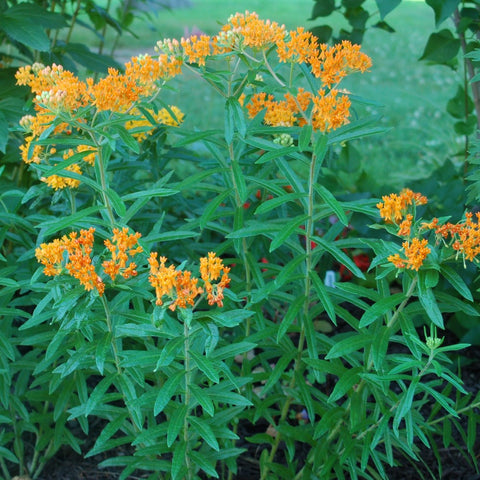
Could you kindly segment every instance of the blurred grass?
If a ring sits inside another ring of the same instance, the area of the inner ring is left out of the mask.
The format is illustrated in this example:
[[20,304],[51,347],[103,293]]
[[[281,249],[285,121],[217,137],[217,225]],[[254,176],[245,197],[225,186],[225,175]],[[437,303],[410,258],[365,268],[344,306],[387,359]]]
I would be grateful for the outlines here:
[[[413,180],[427,177],[448,158],[455,161],[456,155],[463,148],[463,138],[454,134],[452,120],[445,110],[447,101],[455,92],[459,74],[444,66],[430,66],[419,60],[429,35],[435,29],[433,11],[421,1],[404,1],[386,18],[396,32],[390,33],[373,28],[366,33],[362,48],[372,59],[374,65],[369,72],[348,78],[343,85],[356,95],[378,102],[381,106],[369,106],[363,113],[382,114],[381,124],[392,128],[388,133],[354,142],[354,152],[358,152],[361,168],[365,171],[363,184],[360,189],[368,189],[377,194],[407,185]],[[140,38],[123,37],[118,45],[117,58],[125,62],[130,56],[147,52],[152,53],[156,42],[162,38],[178,38],[195,29],[214,35],[232,13],[245,10],[256,11],[260,17],[283,23],[290,29],[300,26],[310,27],[328,22],[337,33],[345,20],[337,13],[328,18],[308,21],[313,4],[312,0],[225,0],[221,2],[214,0],[192,0],[192,7],[151,12],[148,19],[140,15],[131,28]],[[162,96],[166,102],[176,104],[187,113],[185,127],[199,130],[223,126],[223,102],[209,86],[187,73],[171,83],[173,91]],[[373,10],[374,0],[367,0],[368,9]],[[374,16],[372,24],[379,20]],[[463,160],[458,157],[457,164]]]

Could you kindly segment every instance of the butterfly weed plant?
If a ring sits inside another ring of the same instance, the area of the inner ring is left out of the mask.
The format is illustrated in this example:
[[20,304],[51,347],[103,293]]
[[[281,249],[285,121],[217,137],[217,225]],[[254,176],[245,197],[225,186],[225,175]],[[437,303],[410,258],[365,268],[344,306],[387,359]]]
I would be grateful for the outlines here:
[[[36,64],[18,69],[17,82],[32,89],[34,111],[21,120],[26,139],[19,154],[39,179],[21,200],[30,213],[17,221],[16,230],[31,240],[18,259],[22,267],[3,281],[10,295],[0,341],[2,351],[0,465],[4,478],[14,471],[37,479],[46,463],[63,444],[86,456],[111,455],[101,465],[122,467],[121,479],[141,470],[150,479],[235,478],[242,456],[254,457],[247,445],[255,445],[258,478],[385,478],[385,466],[399,465],[402,454],[419,463],[419,442],[433,449],[441,465],[438,443],[458,443],[457,430],[473,463],[478,400],[466,391],[450,356],[468,345],[443,343],[444,316],[456,308],[478,317],[470,286],[461,278],[465,262],[475,265],[480,246],[480,225],[470,212],[457,225],[440,218],[427,222],[418,214],[428,199],[409,190],[377,200],[339,199],[322,183],[331,149],[359,137],[382,132],[373,119],[356,116],[353,95],[340,87],[344,76],[369,70],[370,58],[348,40],[330,48],[302,28],[292,31],[249,12],[233,15],[216,35],[158,42],[158,56],[135,56],[121,72],[112,68],[104,78],[82,80],[61,66]],[[224,99],[224,129],[188,132],[181,124],[186,112],[161,100],[165,87],[188,69]],[[348,254],[349,249],[371,250],[370,283],[324,281],[331,262],[341,262],[359,281],[366,276]],[[374,226],[371,237],[350,239],[341,234],[357,216]],[[13,251],[1,260],[14,259]]]

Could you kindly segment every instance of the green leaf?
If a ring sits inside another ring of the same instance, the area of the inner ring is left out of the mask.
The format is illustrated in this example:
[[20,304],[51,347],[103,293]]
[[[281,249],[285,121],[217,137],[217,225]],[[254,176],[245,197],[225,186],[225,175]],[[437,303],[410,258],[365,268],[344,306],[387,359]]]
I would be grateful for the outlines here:
[[238,161],[231,161],[231,167],[233,176],[240,200],[241,204],[245,203],[247,199],[248,193],[246,185],[245,178],[240,165]]
[[83,209],[76,213],[62,218],[56,217],[52,220],[48,220],[37,225],[37,228],[45,229],[44,234],[46,236],[52,235],[77,224],[80,220],[84,220],[92,214],[98,213],[104,207],[98,206],[94,206]]
[[102,448],[105,443],[123,426],[125,421],[128,417],[128,412],[123,412],[115,418],[107,423],[105,427],[97,438],[93,448],[85,455],[86,458],[97,454]]
[[379,11],[381,20],[383,20],[386,16],[389,13],[397,7],[401,2],[401,0],[375,0]]
[[193,383],[190,388],[192,395],[199,404],[207,414],[213,417],[215,413],[215,409],[213,403],[207,394],[203,389]]
[[219,446],[214,434],[209,424],[203,419],[199,417],[189,416],[188,419],[193,431],[194,429],[198,433],[202,440],[205,440],[210,447],[219,452]]
[[426,4],[430,6],[434,11],[436,28],[444,21],[448,18],[452,16],[459,4],[461,0],[426,0]]
[[349,336],[335,343],[328,353],[325,358],[328,360],[336,358],[343,357],[353,352],[356,352],[363,348],[370,345],[372,341],[371,335],[366,334],[362,334],[356,333]]
[[230,189],[226,189],[221,193],[217,197],[210,201],[204,211],[199,220],[199,225],[201,229],[204,229],[208,223],[212,218],[215,214],[218,208],[228,197],[231,193]]
[[302,127],[298,140],[298,148],[301,152],[306,151],[310,144],[312,137],[312,133],[313,129],[312,126],[307,124]]
[[317,0],[313,7],[311,16],[309,20],[313,20],[316,18],[329,16],[335,9],[335,0]]
[[171,474],[173,480],[180,480],[182,472],[184,468],[186,456],[186,452],[187,444],[182,441],[178,446],[177,444],[174,450],[173,448],[173,453]]
[[363,367],[354,367],[346,371],[340,377],[328,399],[328,403],[332,403],[335,402],[345,395],[354,385],[360,381],[359,374],[363,371]]
[[195,237],[199,235],[199,232],[190,231],[182,230],[175,231],[169,231],[157,234],[154,233],[145,238],[144,241],[145,242],[151,245],[151,244],[159,242],[174,241],[180,240],[182,239]]
[[328,43],[333,33],[333,28],[329,25],[321,25],[310,28],[310,30],[314,36],[318,38],[319,43]]
[[[219,478],[218,474],[215,469],[216,462],[211,457],[211,455],[205,455],[202,451],[202,453],[192,450],[190,451],[190,455],[196,466],[203,470],[208,476],[208,478]],[[213,462],[209,464],[208,460],[213,460]]]
[[113,67],[120,71],[123,67],[110,56],[92,52],[89,49],[85,44],[69,42],[63,46],[64,51],[66,55],[70,56],[73,61],[81,65],[94,72],[106,73],[109,67]]
[[448,113],[454,118],[463,120],[466,116],[474,111],[474,103],[470,96],[461,85],[459,85],[456,92],[455,96],[450,99],[447,104],[446,108]]
[[334,245],[334,242],[330,242],[321,237],[313,236],[312,240],[318,244],[319,249],[318,250],[320,254],[322,250],[325,250],[332,255],[334,259],[346,266],[354,275],[361,279],[365,279],[363,272],[359,269],[352,259],[346,254],[341,249]]
[[193,350],[190,350],[190,354],[193,360],[196,365],[209,379],[215,383],[219,383],[219,377],[218,372],[213,362],[207,358],[199,354]]
[[119,217],[124,217],[126,214],[126,207],[124,203],[118,194],[113,189],[109,188],[108,187],[106,194],[110,201],[114,209]]
[[231,144],[233,140],[235,128],[234,113],[232,108],[228,100],[225,104],[224,121],[224,136],[227,146]]
[[8,449],[2,446],[0,446],[0,458],[4,459],[11,462],[15,464],[18,464],[19,462],[16,456]]
[[175,393],[180,382],[185,373],[184,371],[178,371],[172,376],[167,379],[165,383],[161,386],[154,405],[154,414],[155,416],[162,412],[172,397]]
[[453,35],[451,31],[447,29],[442,30],[431,34],[428,40],[423,53],[420,59],[439,64],[448,64],[451,60],[455,58],[460,47],[460,40]]
[[84,415],[87,416],[96,409],[99,404],[101,404],[103,398],[106,392],[111,385],[114,380],[114,376],[108,376],[110,377],[105,377],[96,385],[94,389],[90,395],[86,404],[85,405],[85,410]]
[[264,153],[259,159],[255,161],[255,164],[260,165],[268,162],[275,159],[294,154],[297,150],[297,146],[289,146],[287,147],[280,147],[274,150]]
[[388,347],[390,339],[392,333],[391,328],[382,325],[379,329],[377,328],[374,334],[372,344],[371,353],[374,363],[375,368],[377,371],[381,371],[385,368],[384,362]]
[[298,229],[300,225],[304,224],[308,218],[308,214],[304,214],[296,217],[290,220],[284,227],[281,231],[277,233],[271,243],[269,248],[269,252],[273,251],[279,247]]
[[402,392],[402,395],[398,406],[396,410],[395,415],[393,422],[393,427],[394,431],[398,431],[398,427],[401,421],[411,409],[415,392],[419,383],[420,377],[416,376],[412,380],[406,392]]
[[151,198],[156,197],[162,197],[174,195],[180,192],[178,190],[166,188],[154,188],[152,189],[148,189],[141,191],[137,191],[133,193],[121,196],[122,201],[135,200],[145,197]]
[[445,396],[441,393],[437,391],[429,385],[425,383],[421,382],[418,387],[423,390],[429,393],[448,413],[457,418],[459,418],[458,414],[455,410],[453,406],[454,402],[451,398]]
[[128,148],[138,154],[140,150],[139,142],[130,134],[126,128],[120,125],[113,125],[109,128],[111,128],[112,132],[117,133]]
[[187,414],[188,406],[186,405],[177,406],[177,407],[168,422],[167,439],[167,446],[171,447],[176,439],[184,424],[184,419]]
[[294,201],[307,196],[307,194],[288,193],[272,199],[267,200],[259,205],[255,211],[255,215],[263,214],[277,208],[286,203]]
[[330,297],[326,288],[323,281],[322,281],[314,270],[310,271],[310,276],[313,282],[313,285],[322,305],[327,313],[332,322],[336,325],[336,321],[335,308]]
[[432,289],[427,287],[425,282],[426,278],[424,271],[419,271],[418,296],[420,303],[430,319],[435,325],[443,329],[444,325],[442,314],[438,306],[434,295]]
[[296,353],[292,352],[287,354],[285,353],[279,358],[275,366],[262,390],[262,395],[266,395],[266,394],[274,385],[278,383],[282,375],[283,375],[291,361],[294,357]]
[[241,137],[245,137],[246,131],[247,130],[246,125],[244,112],[237,98],[233,97],[229,97],[226,102],[226,107],[229,112],[228,115],[232,115],[233,119],[234,126],[239,133]]
[[11,342],[13,341],[9,338],[7,338],[5,334],[1,331],[0,332],[0,350],[1,354],[6,356],[6,357],[12,361],[16,360],[15,359],[15,350]]
[[380,300],[374,303],[369,309],[365,311],[360,320],[359,327],[361,328],[365,327],[369,325],[379,318],[386,314],[390,310],[402,302],[407,296],[402,292]]
[[[2,30],[12,39],[22,44],[39,51],[48,51],[50,48],[50,41],[45,32],[45,27],[40,20],[43,16],[48,19],[48,13],[34,4],[29,3],[21,5],[15,5],[9,8],[0,14],[0,30]],[[58,17],[49,17],[53,19]]]
[[277,338],[276,340],[278,344],[287,332],[290,326],[296,318],[299,312],[303,306],[305,301],[305,296],[298,296],[289,306],[287,312],[281,321],[277,333]]
[[8,123],[2,111],[0,111],[0,152],[6,153],[6,147],[8,140],[9,136],[8,129]]
[[236,310],[225,311],[209,312],[205,312],[205,316],[212,319],[213,321],[219,325],[230,328],[234,327],[238,325],[245,320],[250,317],[256,313],[251,311],[242,309],[234,309]]
[[335,197],[332,193],[323,186],[319,184],[315,185],[315,190],[321,197],[324,201],[332,210],[344,226],[348,226],[349,222],[348,218],[345,213],[344,209],[339,201]]

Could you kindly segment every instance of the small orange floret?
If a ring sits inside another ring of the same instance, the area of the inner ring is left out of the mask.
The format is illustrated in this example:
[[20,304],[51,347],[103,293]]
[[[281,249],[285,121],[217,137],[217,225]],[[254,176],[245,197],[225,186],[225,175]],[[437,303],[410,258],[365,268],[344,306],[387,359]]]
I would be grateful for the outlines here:
[[[209,305],[213,305],[216,304],[221,307],[223,306],[223,291],[229,285],[230,281],[228,274],[230,272],[230,268],[223,265],[222,259],[218,258],[214,252],[209,252],[207,257],[200,258],[200,271],[201,277],[205,284],[205,288]],[[218,280],[219,278],[221,280],[217,283],[212,285],[212,281]]]
[[122,230],[114,229],[112,240],[107,239],[104,243],[107,248],[111,253],[113,259],[102,262],[102,265],[106,274],[110,276],[113,281],[117,275],[120,275],[126,279],[137,275],[136,266],[134,262],[127,263],[130,259],[130,258],[143,251],[142,247],[138,245],[138,239],[142,236],[138,232],[134,234],[129,234],[128,229],[124,227]]
[[411,242],[405,241],[402,245],[406,259],[401,258],[399,254],[392,255],[388,257],[388,260],[398,268],[405,268],[418,271],[421,266],[422,266],[425,259],[431,250],[428,246],[428,241],[424,239],[413,238]]

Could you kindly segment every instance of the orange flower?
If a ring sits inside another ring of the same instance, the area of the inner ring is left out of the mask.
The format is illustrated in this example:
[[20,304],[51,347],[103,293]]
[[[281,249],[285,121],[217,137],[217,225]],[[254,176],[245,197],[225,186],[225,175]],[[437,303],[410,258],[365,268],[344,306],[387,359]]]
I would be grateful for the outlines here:
[[94,240],[93,234],[95,230],[92,226],[89,230],[80,230],[80,237],[76,232],[72,232],[68,237],[64,236],[62,240],[65,244],[66,251],[68,252],[68,261],[66,268],[71,276],[78,279],[88,292],[96,288],[101,296],[105,287],[103,282],[97,274],[93,265],[91,256]]
[[44,274],[48,276],[55,276],[61,274],[62,268],[61,264],[63,259],[63,255],[65,250],[65,245],[63,241],[58,239],[56,239],[49,243],[43,243],[34,251],[38,262],[44,265]]
[[160,257],[160,264],[157,259],[158,253],[152,252],[149,259],[150,271],[149,282],[155,288],[156,294],[156,305],[162,305],[164,296],[170,297],[171,302],[168,308],[173,311],[178,307],[187,309],[187,305],[193,306],[195,298],[203,292],[204,289],[197,287],[198,279],[191,276],[191,272],[187,271],[177,271],[173,265],[165,268],[166,257]]
[[[209,252],[207,257],[200,258],[200,271],[201,277],[205,284],[205,288],[209,305],[213,305],[216,304],[221,307],[223,306],[223,291],[230,284],[230,279],[228,275],[230,268],[224,266],[222,259],[218,258],[214,252]],[[216,284],[212,285],[212,281],[218,280],[220,277],[220,281]]]
[[398,235],[401,236],[410,236],[413,217],[413,215],[411,214],[407,214],[406,219],[402,221],[402,222],[399,227]]
[[180,43],[183,49],[183,53],[189,63],[197,63],[201,66],[204,66],[205,64],[206,57],[210,55],[211,51],[211,38],[206,35],[201,35],[199,38],[196,34],[186,39],[182,38]]
[[319,130],[323,132],[334,130],[348,123],[349,111],[351,103],[349,98],[345,95],[338,96],[338,91],[332,89],[327,95],[324,89],[318,90],[318,96],[313,97],[313,101],[314,107],[312,113],[312,125],[315,130]]
[[345,76],[354,71],[365,72],[371,65],[371,59],[365,54],[360,51],[360,45],[352,45],[350,41],[344,41],[332,47],[325,44],[320,45],[320,50],[317,56],[311,56],[308,60],[311,66],[312,72],[317,78],[320,78],[325,86],[330,87],[340,82]]
[[124,227],[122,230],[115,228],[113,231],[113,235],[112,240],[106,239],[104,243],[107,248],[112,254],[112,259],[103,262],[102,265],[106,274],[110,276],[113,281],[117,275],[120,275],[126,279],[137,275],[136,265],[133,261],[127,266],[130,257],[132,257],[143,251],[142,247],[138,245],[138,239],[142,236],[138,232],[134,234],[129,234],[128,229]]
[[400,223],[409,206],[416,205],[422,205],[427,203],[427,198],[419,193],[416,193],[409,189],[403,189],[400,195],[392,194],[382,197],[383,202],[378,203],[377,207],[380,211],[380,216],[388,223]]
[[283,39],[285,35],[285,27],[279,25],[275,22],[261,20],[255,12],[246,11],[245,14],[237,13],[229,18],[227,24],[223,26],[217,40],[218,45],[232,49],[235,48],[240,49],[243,47],[249,47],[259,49],[267,48]]
[[298,27],[296,31],[290,31],[286,41],[286,37],[281,37],[277,42],[277,52],[280,62],[306,63],[311,58],[318,56],[318,39],[310,31],[305,31],[303,27]]
[[44,273],[49,276],[55,276],[61,274],[63,270],[62,263],[65,251],[68,255],[68,260],[65,267],[69,274],[80,281],[87,291],[95,289],[102,295],[104,291],[104,284],[100,277],[96,274],[92,261],[91,256],[94,239],[93,234],[95,230],[93,227],[88,230],[80,230],[80,237],[77,232],[73,232],[47,244],[42,244],[35,252],[36,257],[39,262],[45,266]]
[[402,245],[406,259],[401,258],[399,254],[392,255],[388,257],[388,260],[398,268],[405,268],[418,271],[421,266],[422,266],[423,262],[431,250],[428,246],[428,241],[424,239],[413,238],[411,242],[405,241]]
[[476,213],[476,222],[472,220],[473,216],[472,212],[467,212],[465,222],[457,225],[448,224],[450,234],[455,240],[452,246],[455,250],[463,255],[467,260],[474,261],[480,253],[480,213]]
[[198,278],[192,277],[190,271],[179,271],[176,277],[175,289],[176,291],[176,297],[173,302],[169,307],[170,310],[174,311],[177,306],[180,308],[187,308],[187,305],[194,306],[194,299],[199,295],[203,293],[203,289],[197,286]]

